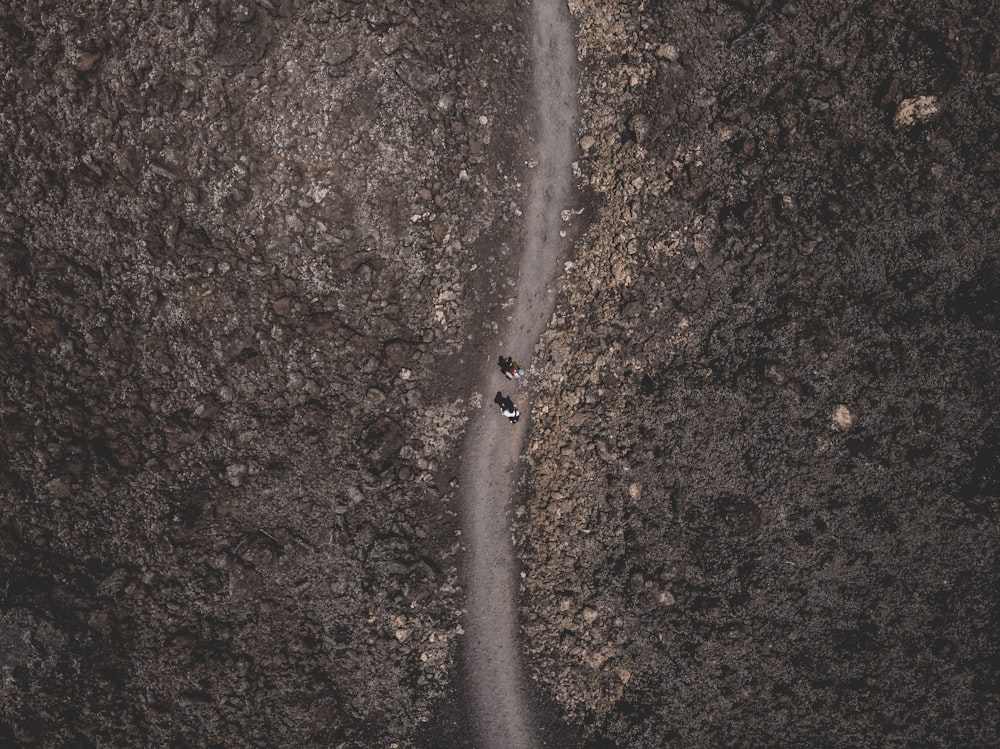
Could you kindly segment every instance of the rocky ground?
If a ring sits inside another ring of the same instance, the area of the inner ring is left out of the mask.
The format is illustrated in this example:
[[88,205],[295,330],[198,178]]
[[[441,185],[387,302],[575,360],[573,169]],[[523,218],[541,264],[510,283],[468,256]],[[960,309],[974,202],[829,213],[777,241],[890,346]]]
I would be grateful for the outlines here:
[[[0,460],[0,744],[20,746],[461,746],[457,656],[462,604],[452,476],[475,369],[462,369],[509,294],[504,274],[517,250],[525,159],[530,160],[526,7],[521,4],[251,0],[24,0],[0,10]],[[993,747],[1000,736],[997,369],[1000,359],[996,128],[1000,91],[996,7],[964,0],[915,3],[572,0],[581,56],[580,202],[566,229],[581,232],[551,328],[535,357],[533,429],[517,530],[528,670],[550,714],[541,720],[565,745],[597,748],[763,746]]]
[[596,748],[774,746],[990,747],[1000,739],[999,494],[996,367],[1000,364],[1000,269],[997,258],[998,17],[976,3],[682,1],[645,4],[574,0],[584,71],[580,179],[599,208],[571,263],[553,326],[544,340],[527,490],[518,537],[526,575],[523,591],[530,667],[581,744]]
[[500,298],[499,268],[509,254],[520,189],[513,156],[527,130],[519,115],[525,44],[520,11],[502,2],[443,8],[420,2],[28,2],[0,12],[0,187],[2,414],[0,649],[0,744],[23,746],[404,746],[425,730],[452,680],[463,597],[457,586],[457,526],[451,505],[454,452],[466,414],[461,348]]

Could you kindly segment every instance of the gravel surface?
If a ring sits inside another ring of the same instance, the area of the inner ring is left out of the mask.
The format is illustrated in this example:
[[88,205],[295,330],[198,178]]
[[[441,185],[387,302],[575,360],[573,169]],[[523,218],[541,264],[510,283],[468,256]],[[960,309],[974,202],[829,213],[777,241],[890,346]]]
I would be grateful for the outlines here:
[[[531,421],[531,387],[519,379],[509,383],[498,370],[495,356],[487,358],[481,378],[482,411],[470,421],[463,445],[462,524],[468,557],[462,582],[467,592],[466,665],[474,692],[474,728],[486,749],[512,749],[537,745],[521,663],[522,650],[517,611],[518,572],[511,545],[511,507],[520,474],[520,460]],[[533,5],[532,23],[534,146],[522,251],[516,273],[511,275],[513,306],[503,308],[506,315],[495,351],[508,353],[530,372],[532,353],[552,313],[555,297],[551,289],[566,249],[560,234],[563,211],[571,209],[576,101],[575,44],[568,12],[560,0],[541,0]],[[493,405],[492,390],[511,391],[522,416],[518,424],[510,424]]]

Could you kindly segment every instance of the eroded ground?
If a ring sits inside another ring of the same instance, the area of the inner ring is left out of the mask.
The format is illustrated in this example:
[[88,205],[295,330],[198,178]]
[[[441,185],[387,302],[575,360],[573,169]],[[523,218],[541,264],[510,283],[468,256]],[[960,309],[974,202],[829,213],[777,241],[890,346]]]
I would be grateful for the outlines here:
[[591,746],[991,746],[1000,731],[997,620],[997,434],[998,294],[996,191],[997,54],[995,21],[974,4],[812,3],[653,3],[574,2],[586,70],[580,170],[600,209],[579,246],[544,352],[529,484],[520,533],[530,665]]
[[[0,517],[0,742],[23,746],[464,746],[456,657],[463,602],[451,480],[473,376],[464,369],[511,292],[506,279],[518,246],[530,125],[521,108],[529,75],[525,6],[495,2],[469,8],[421,2],[23,2],[0,12],[0,194],[3,513]],[[551,329],[536,355],[534,424],[518,532],[528,670],[566,744],[606,748],[800,745],[994,747],[998,738],[997,494],[998,263],[996,253],[998,59],[995,9],[970,2],[573,2],[581,54],[580,204],[588,209],[565,224],[579,238]]]
[[[415,739],[453,678],[463,596],[457,586],[457,537],[449,481],[467,405],[458,355],[484,312],[497,302],[496,269],[508,254],[518,177],[504,155],[523,134],[516,83],[524,66],[520,14],[501,4],[447,10],[418,3],[204,2],[26,2],[0,12],[3,58],[0,319],[3,383],[0,645],[3,668],[0,743],[46,746],[372,746]],[[487,70],[509,86],[485,85]]]

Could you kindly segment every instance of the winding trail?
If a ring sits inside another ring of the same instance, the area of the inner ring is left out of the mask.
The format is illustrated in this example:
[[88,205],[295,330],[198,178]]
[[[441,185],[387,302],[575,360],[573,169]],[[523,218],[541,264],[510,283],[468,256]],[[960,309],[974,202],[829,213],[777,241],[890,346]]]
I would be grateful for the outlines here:
[[[485,365],[479,379],[484,405],[469,423],[462,448],[462,527],[468,555],[464,568],[464,585],[468,594],[463,663],[466,667],[478,749],[526,749],[539,743],[523,675],[517,611],[518,571],[511,542],[510,500],[516,490],[521,452],[530,423],[530,388],[521,386],[513,396],[523,416],[519,423],[511,426],[492,403],[495,392],[513,390],[499,372],[495,356]],[[555,299],[549,288],[558,273],[562,250],[560,246],[561,210],[569,208],[577,99],[575,42],[566,0],[533,0],[533,98],[536,121],[537,166],[533,170],[525,212],[525,246],[519,263],[516,301],[495,353],[509,353],[525,367],[552,313]]]

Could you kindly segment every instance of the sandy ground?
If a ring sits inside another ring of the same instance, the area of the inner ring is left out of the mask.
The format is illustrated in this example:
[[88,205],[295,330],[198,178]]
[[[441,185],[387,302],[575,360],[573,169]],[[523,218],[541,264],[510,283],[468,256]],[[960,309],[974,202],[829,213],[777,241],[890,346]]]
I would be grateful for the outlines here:
[[[469,554],[463,578],[468,593],[466,655],[480,746],[510,749],[535,745],[536,737],[523,681],[516,604],[518,574],[511,544],[509,508],[519,473],[519,458],[530,422],[531,387],[523,382],[512,395],[523,416],[515,426],[500,415],[492,402],[496,389],[507,393],[512,389],[497,369],[495,357],[486,362],[480,379],[484,406],[470,424],[463,448],[463,530]],[[569,206],[576,108],[575,45],[568,12],[562,0],[539,0],[534,7],[534,97],[536,104],[536,159],[527,202],[525,246],[519,263],[516,300],[498,343],[497,355],[510,354],[524,366],[530,368],[530,356],[551,315],[554,301],[550,287],[558,272],[560,256],[560,212]]]

